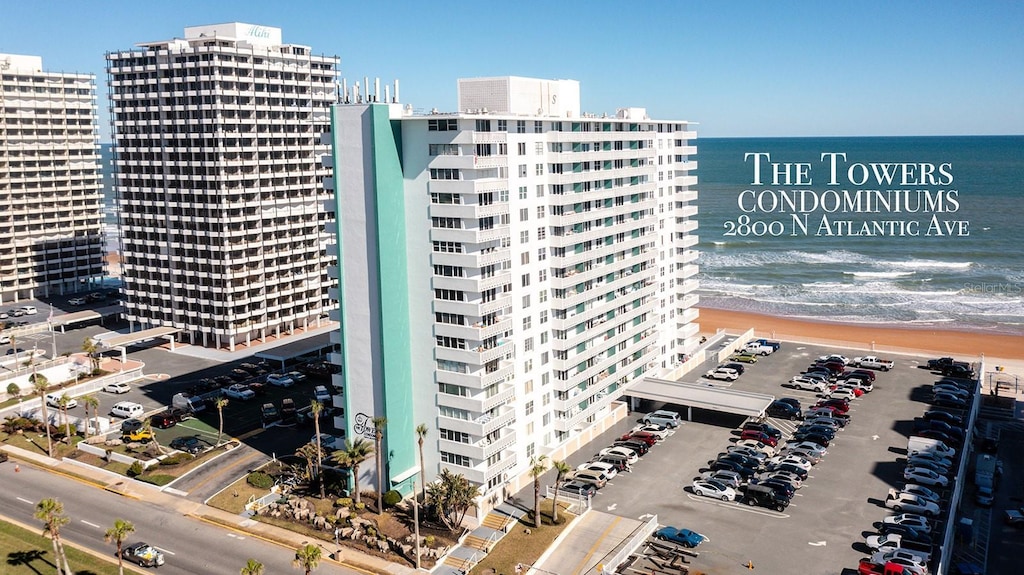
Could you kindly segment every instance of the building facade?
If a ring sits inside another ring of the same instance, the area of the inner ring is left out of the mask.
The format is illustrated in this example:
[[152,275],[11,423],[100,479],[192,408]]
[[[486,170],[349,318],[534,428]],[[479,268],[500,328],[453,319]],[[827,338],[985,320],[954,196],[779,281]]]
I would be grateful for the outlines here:
[[489,496],[520,487],[533,457],[563,453],[568,440],[610,417],[632,382],[678,363],[698,345],[697,304],[695,133],[687,122],[649,120],[643,108],[624,108],[612,116],[581,114],[577,81],[505,77],[459,80],[459,112],[416,115],[394,103],[347,103],[334,107],[333,126],[337,223],[339,352],[334,359],[345,368],[335,377],[346,412],[336,423],[350,434],[365,434],[367,417],[387,416],[388,476],[393,487],[407,489],[419,466],[414,425],[428,426],[424,476],[430,482],[442,468],[464,475]]
[[322,162],[330,147],[321,138],[329,129],[330,107],[337,99],[337,57],[313,55],[309,47],[283,43],[281,29],[235,22],[186,28],[183,39],[139,44],[137,49],[107,53],[107,67],[115,164],[115,194],[118,200],[125,315],[135,326],[180,328],[190,343],[234,350],[236,346],[320,324],[329,307],[326,245],[330,214],[322,208],[329,197],[322,184],[331,169]]
[[101,189],[95,76],[88,74],[43,71],[41,57],[0,54],[0,304],[91,289],[97,285],[103,274]]

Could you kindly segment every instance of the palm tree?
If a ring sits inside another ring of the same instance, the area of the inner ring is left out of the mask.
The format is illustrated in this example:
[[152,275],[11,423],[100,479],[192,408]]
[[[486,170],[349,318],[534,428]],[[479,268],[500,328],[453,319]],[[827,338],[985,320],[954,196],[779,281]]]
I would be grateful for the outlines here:
[[546,470],[546,455],[531,457],[529,461],[530,466],[529,473],[533,478],[535,499],[533,512],[535,528],[541,528],[541,519],[539,503],[540,499],[540,477]]
[[373,446],[363,438],[359,437],[352,441],[346,440],[344,449],[335,451],[332,457],[339,465],[345,466],[350,468],[354,486],[354,503],[360,503],[361,499],[359,487],[359,465],[371,456],[374,452]]
[[558,492],[566,476],[572,469],[570,465],[564,460],[553,461],[553,467],[557,473],[556,480],[556,488],[553,500],[552,517],[553,524],[558,525]]
[[421,489],[422,503],[426,503],[426,483],[423,446],[424,446],[425,438],[428,432],[428,427],[424,424],[420,423],[415,429],[418,444],[421,473]]
[[35,517],[44,523],[43,533],[51,538],[53,546],[58,575],[62,573],[68,575],[72,574],[66,558],[60,537],[60,527],[69,523],[70,519],[65,515],[63,505],[59,500],[52,498],[43,498],[36,506]]
[[100,360],[99,355],[100,347],[92,338],[88,337],[84,339],[82,346],[82,351],[87,354],[90,359],[90,362],[92,366],[92,371],[95,372],[99,370]]
[[116,547],[116,554],[118,559],[119,575],[123,575],[123,559],[122,555],[123,545],[129,535],[135,531],[134,523],[121,519],[116,519],[112,528],[108,529],[105,533],[104,540],[109,543],[114,543]]
[[377,486],[377,514],[383,514],[383,494],[385,485],[384,474],[384,470],[382,457],[383,453],[382,447],[383,435],[384,430],[387,424],[387,417],[380,416],[373,419],[376,460]]
[[323,410],[323,405],[320,401],[313,399],[310,405],[310,413],[314,420],[315,432],[316,456],[316,470],[319,486],[321,499],[326,499],[325,488],[325,484],[322,472],[322,462],[323,458],[322,443],[320,433],[320,415]]
[[44,426],[46,431],[47,443],[47,453],[49,457],[53,457],[52,440],[52,436],[51,432],[47,406],[45,397],[48,385],[48,381],[45,375],[35,373],[35,369],[30,377],[30,383],[32,383],[35,393],[39,396],[41,403],[41,409]]
[[150,440],[156,449],[158,454],[163,454],[164,450],[162,446],[158,442],[156,434],[152,426],[151,421],[147,420],[140,429],[145,432],[147,431],[149,432]]
[[[90,422],[93,424],[99,424],[93,420],[98,417],[98,410],[100,403],[98,397],[94,394],[88,394],[81,397],[81,398],[86,411],[86,424],[84,432],[85,440],[88,442],[90,430]],[[92,413],[92,419],[90,419],[90,410]]]
[[311,544],[307,544],[297,548],[293,565],[297,568],[304,569],[305,575],[309,575],[313,570],[317,568],[321,560],[321,551],[318,546]]
[[58,406],[63,417],[65,428],[65,442],[69,444],[71,443],[71,437],[69,417],[68,411],[72,398],[65,393],[63,393],[58,399]]
[[217,446],[220,447],[223,433],[223,427],[224,421],[223,412],[224,408],[229,402],[228,398],[221,396],[216,399],[215,404],[219,417],[219,424]]
[[312,481],[316,469],[318,464],[317,462],[320,454],[320,451],[314,443],[306,443],[296,450],[295,455],[305,460],[306,461],[305,478],[306,481]]
[[264,575],[265,569],[264,565],[258,561],[250,558],[245,565],[240,571],[240,575]]

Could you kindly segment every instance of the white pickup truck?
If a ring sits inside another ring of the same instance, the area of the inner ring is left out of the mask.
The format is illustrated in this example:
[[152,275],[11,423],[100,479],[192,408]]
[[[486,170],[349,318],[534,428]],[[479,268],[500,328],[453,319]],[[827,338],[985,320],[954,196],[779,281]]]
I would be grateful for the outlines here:
[[881,359],[875,356],[865,356],[863,357],[857,357],[853,359],[852,365],[856,367],[874,369],[884,371],[888,371],[894,367],[894,361],[885,359]]
[[764,356],[766,356],[774,352],[776,348],[770,345],[764,344],[757,341],[752,341],[747,343],[743,346],[742,351],[753,354]]

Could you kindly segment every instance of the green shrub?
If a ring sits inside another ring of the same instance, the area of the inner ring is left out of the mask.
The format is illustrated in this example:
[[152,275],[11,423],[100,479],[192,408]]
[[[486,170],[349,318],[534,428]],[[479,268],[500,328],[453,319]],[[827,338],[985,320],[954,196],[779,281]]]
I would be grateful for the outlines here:
[[433,535],[427,535],[424,539],[424,541],[425,545],[432,548],[436,541],[436,537]]
[[354,504],[355,509],[359,511],[360,511],[364,510],[366,505],[362,502],[359,502]]
[[371,538],[376,538],[377,536],[377,531],[376,529],[372,527],[368,527],[366,530],[366,534]]
[[402,499],[401,493],[396,490],[388,490],[383,496],[383,504],[386,509],[391,508],[398,504]]
[[11,382],[7,387],[7,392],[10,397],[14,398],[19,397],[21,392],[20,388],[17,383]]
[[193,460],[194,456],[188,453],[180,452],[166,457],[159,462],[159,465],[164,466],[170,466],[177,465]]
[[266,473],[261,471],[252,471],[247,477],[247,483],[254,487],[262,489],[269,489],[274,485],[274,481],[273,477]]
[[338,498],[335,503],[336,507],[344,507],[351,508],[353,504],[352,498]]
[[127,475],[134,478],[142,474],[144,470],[144,468],[141,462],[136,460],[127,470]]

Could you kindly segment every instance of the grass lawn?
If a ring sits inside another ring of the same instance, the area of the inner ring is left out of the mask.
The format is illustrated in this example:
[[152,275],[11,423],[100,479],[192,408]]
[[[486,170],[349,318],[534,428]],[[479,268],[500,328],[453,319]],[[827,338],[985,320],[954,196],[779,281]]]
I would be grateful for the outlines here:
[[554,526],[551,522],[552,500],[546,499],[541,502],[542,527],[538,529],[534,527],[531,513],[523,517],[509,533],[503,537],[481,561],[470,571],[470,575],[481,575],[486,572],[508,575],[513,574],[517,563],[532,565],[576,517],[565,511],[560,502],[559,524]]
[[[0,520],[0,553],[2,560],[0,571],[6,575],[37,575],[41,573],[51,573],[56,571],[51,541],[37,534]],[[76,575],[118,575],[117,563],[112,560],[108,562],[76,549],[65,543],[65,548],[70,566]],[[113,546],[111,546],[111,557],[113,557]]]

